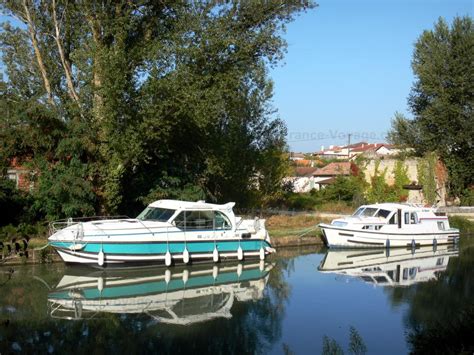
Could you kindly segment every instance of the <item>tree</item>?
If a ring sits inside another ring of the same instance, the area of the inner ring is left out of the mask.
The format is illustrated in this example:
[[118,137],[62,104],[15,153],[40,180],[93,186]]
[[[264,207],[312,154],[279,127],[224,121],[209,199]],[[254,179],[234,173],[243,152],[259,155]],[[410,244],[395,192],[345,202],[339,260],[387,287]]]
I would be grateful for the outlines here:
[[[76,206],[85,203],[103,213],[133,213],[154,196],[182,198],[201,195],[214,201],[235,200],[241,204],[248,204],[260,199],[259,185],[273,194],[285,162],[280,158],[285,152],[284,137],[287,130],[281,120],[276,119],[270,103],[273,87],[268,75],[268,67],[275,65],[283,56],[286,45],[280,34],[297,13],[314,5],[303,2],[233,2],[129,1],[82,1],[2,0],[1,11],[23,22],[20,27],[4,22],[0,40],[6,76],[2,84],[2,107],[7,114],[0,119],[1,160],[5,162],[14,157],[31,161],[32,169],[49,169],[55,173],[38,174],[41,199],[54,195],[58,205],[64,199],[71,208],[52,208],[52,214],[86,213]],[[59,192],[55,187],[56,173],[73,186],[87,188],[83,195],[76,188]]]
[[474,156],[472,152],[474,148],[474,128],[473,105],[474,83],[474,26],[471,16],[455,17],[450,28],[444,20],[440,18],[436,24],[434,30],[424,31],[415,44],[412,66],[416,79],[408,99],[408,104],[413,116],[411,120],[397,113],[392,123],[392,129],[388,138],[394,143],[408,145],[415,148],[419,155],[432,151],[437,153],[448,168],[450,177],[449,182],[450,192],[454,195],[461,195],[465,189],[474,184]]

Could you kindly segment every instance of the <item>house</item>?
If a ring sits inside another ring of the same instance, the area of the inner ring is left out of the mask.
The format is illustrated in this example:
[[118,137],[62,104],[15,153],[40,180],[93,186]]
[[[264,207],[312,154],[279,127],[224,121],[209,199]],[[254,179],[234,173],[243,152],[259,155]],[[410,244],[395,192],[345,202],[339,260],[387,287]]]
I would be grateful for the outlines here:
[[311,167],[296,167],[292,175],[285,178],[284,181],[285,184],[291,184],[293,192],[300,193],[308,192],[315,187],[313,175],[312,174],[318,169]]
[[290,156],[289,159],[293,161],[303,160],[305,159],[305,155],[302,153],[300,153],[290,152]]
[[324,159],[348,159],[349,157],[349,150],[347,147],[343,146],[338,146],[330,145],[328,150],[327,148],[325,151],[324,146],[321,146],[321,150],[320,151],[313,154],[315,156]]
[[385,143],[374,143],[370,144],[365,144],[351,149],[350,154],[351,160],[358,156],[362,155],[367,158],[375,158],[379,157],[392,156],[400,153],[400,149],[393,145]]
[[325,150],[323,145],[321,148],[321,151],[314,153],[315,156],[326,159],[336,159],[340,160],[353,159],[359,155],[363,155],[370,158],[375,157],[394,155],[399,153],[400,149],[392,145],[385,143],[376,143],[359,142],[348,145],[342,146],[335,146],[333,145],[329,146],[329,149]]
[[17,158],[13,158],[10,163],[10,165],[7,171],[7,178],[11,180],[15,181],[16,187],[21,190],[28,191],[32,189],[32,184],[30,179],[31,171],[26,167],[19,162]]
[[351,175],[356,176],[359,172],[359,168],[352,162],[333,162],[319,169],[316,169],[312,174],[314,181],[314,188],[319,189],[323,188],[329,184],[333,183],[336,177],[341,176],[349,176]]

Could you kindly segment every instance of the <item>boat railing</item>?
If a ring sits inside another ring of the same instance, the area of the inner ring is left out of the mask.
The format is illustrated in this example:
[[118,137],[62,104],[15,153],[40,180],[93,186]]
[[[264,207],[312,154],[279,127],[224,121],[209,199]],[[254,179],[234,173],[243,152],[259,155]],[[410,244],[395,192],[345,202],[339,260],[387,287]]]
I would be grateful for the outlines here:
[[63,219],[53,221],[49,223],[50,235],[62,229],[70,226],[76,224],[87,222],[99,221],[104,220],[117,220],[130,219],[130,217],[123,215],[116,216],[101,216],[83,217],[79,217]]
[[82,307],[81,301],[74,301],[71,308],[65,305],[59,304],[53,301],[49,301],[49,313],[51,317],[55,319],[72,320],[81,320],[100,319],[105,317],[103,315],[98,317],[96,316],[101,313],[99,311],[83,310]]

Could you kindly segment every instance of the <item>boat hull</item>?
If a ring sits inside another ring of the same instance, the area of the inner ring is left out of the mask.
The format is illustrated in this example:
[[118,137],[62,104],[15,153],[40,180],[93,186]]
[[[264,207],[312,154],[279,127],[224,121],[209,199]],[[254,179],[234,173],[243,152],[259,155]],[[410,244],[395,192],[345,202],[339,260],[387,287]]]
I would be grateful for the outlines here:
[[457,243],[459,236],[458,230],[452,231],[447,230],[437,233],[385,233],[377,231],[369,231],[349,229],[326,224],[319,224],[323,233],[323,237],[326,244],[329,248],[374,248],[397,247],[414,247],[444,244],[450,244]]
[[[63,241],[51,241],[50,245],[54,247],[64,262],[70,264],[86,264],[104,266],[136,264],[165,264],[168,250],[173,264],[186,264],[185,250],[188,251],[189,259],[188,263],[214,261],[215,253],[213,249],[217,249],[219,260],[237,260],[239,256],[238,248],[242,248],[242,258],[261,258],[261,248],[265,257],[273,251],[268,241],[259,239],[243,240],[208,241],[166,242],[103,242],[83,240],[79,242]],[[100,259],[103,253],[103,265]]]

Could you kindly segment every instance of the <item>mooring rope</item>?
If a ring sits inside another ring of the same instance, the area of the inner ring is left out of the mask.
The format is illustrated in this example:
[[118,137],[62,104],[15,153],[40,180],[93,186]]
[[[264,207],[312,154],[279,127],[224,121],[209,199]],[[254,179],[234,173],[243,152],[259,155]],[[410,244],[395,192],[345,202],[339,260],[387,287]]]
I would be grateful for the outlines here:
[[50,245],[49,241],[48,243],[41,247],[37,248],[34,248],[30,250],[37,251],[42,250],[49,246]]
[[311,227],[305,230],[305,231],[296,237],[300,238],[305,235],[312,231],[317,229],[319,227],[317,226],[313,227]]

